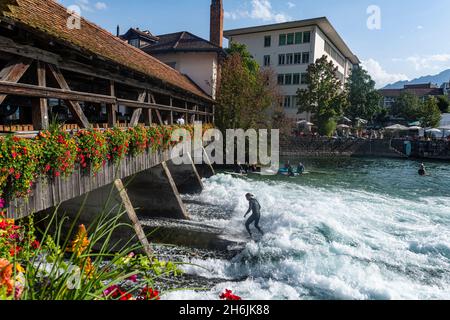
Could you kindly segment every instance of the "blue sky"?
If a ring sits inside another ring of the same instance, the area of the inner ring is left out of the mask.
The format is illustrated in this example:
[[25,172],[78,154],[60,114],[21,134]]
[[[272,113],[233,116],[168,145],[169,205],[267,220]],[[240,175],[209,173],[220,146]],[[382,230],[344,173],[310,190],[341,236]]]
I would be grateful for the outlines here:
[[[323,16],[327,17],[350,47],[360,58],[379,86],[400,80],[411,79],[423,75],[436,74],[450,67],[450,37],[449,33],[450,11],[450,0],[444,0],[303,0],[224,0],[226,14],[225,29],[229,29]],[[59,0],[64,6],[79,5],[83,16],[114,33],[119,24],[123,33],[130,27],[138,27],[149,30],[155,34],[160,34],[181,31],[189,31],[207,39],[209,35],[209,0]],[[369,29],[366,24],[373,12],[367,13],[368,7],[374,5],[379,8],[381,20],[380,29]]]

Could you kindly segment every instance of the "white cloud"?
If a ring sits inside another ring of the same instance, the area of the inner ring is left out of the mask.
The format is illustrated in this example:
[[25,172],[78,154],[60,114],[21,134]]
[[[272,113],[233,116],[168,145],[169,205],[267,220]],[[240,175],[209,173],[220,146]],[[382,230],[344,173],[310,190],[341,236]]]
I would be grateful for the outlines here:
[[98,10],[103,10],[107,9],[107,7],[106,3],[102,2],[98,2],[95,4],[95,8]]
[[447,68],[450,68],[450,54],[436,54],[432,55],[418,55],[410,56],[404,60],[414,65],[415,71],[432,70],[439,70]]
[[241,9],[230,12],[229,11],[225,12],[225,17],[229,19],[235,20],[243,18],[247,18],[269,22],[275,22],[279,23],[288,21],[293,19],[284,13],[274,11],[271,2],[268,0],[251,0],[251,3],[246,2],[251,5],[251,10]]
[[418,25],[417,28],[419,30],[421,30],[425,28],[421,25]]
[[390,73],[384,69],[379,62],[371,58],[370,58],[362,62],[363,68],[367,70],[379,88],[383,87],[388,84],[393,83],[398,81],[409,80],[409,78],[404,74],[400,74]]
[[289,8],[290,9],[291,9],[297,6],[296,5],[296,4],[292,2],[288,2],[287,4]]

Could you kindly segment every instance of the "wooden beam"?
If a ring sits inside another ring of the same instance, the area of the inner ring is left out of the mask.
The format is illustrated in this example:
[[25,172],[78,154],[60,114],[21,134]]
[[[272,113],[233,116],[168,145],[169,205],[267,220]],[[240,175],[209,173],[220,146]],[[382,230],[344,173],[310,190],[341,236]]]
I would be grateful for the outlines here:
[[[29,68],[32,62],[32,60],[25,58],[19,58],[8,63],[6,67],[0,71],[0,81],[7,82],[17,83],[22,77]],[[3,94],[4,95],[0,95],[0,104],[3,103],[7,96]]]
[[144,251],[149,259],[153,259],[153,252],[150,244],[140,223],[136,213],[134,209],[130,199],[124,186],[122,180],[116,179],[114,184],[119,193],[120,197],[130,220],[131,221],[140,242],[142,246]]
[[[116,103],[110,103],[106,105],[108,120],[108,127],[112,128],[116,126],[117,122],[117,114],[116,114],[118,110],[117,105]],[[115,97],[115,85],[114,81],[111,80],[110,83],[110,89],[109,89],[111,97]]]
[[[45,130],[49,128],[48,102],[47,98],[40,98],[37,100],[33,100],[34,106],[32,113],[32,118],[34,130]],[[40,87],[46,88],[46,71],[45,64],[37,60],[37,76],[39,88]]]
[[[142,113],[143,108],[138,108],[134,110],[130,123],[130,127],[134,127],[138,125],[140,117]],[[138,99],[138,103],[145,103],[146,97],[147,97],[147,93],[146,91],[142,91],[139,95]]]
[[[18,83],[2,82],[0,80],[0,93],[8,95],[12,95],[42,98],[52,98],[64,100],[82,101],[96,103],[103,103],[107,104],[112,103],[120,104],[132,108],[155,109],[165,111],[173,110],[176,112],[186,112],[185,109],[145,102],[146,103],[140,103],[137,101],[122,99],[118,99],[114,97],[103,95],[60,89],[48,87],[44,88],[34,85]],[[197,112],[192,110],[188,110],[188,114],[196,114]],[[198,114],[205,114],[202,112],[198,112]]]
[[[172,109],[170,112],[170,124],[173,125],[174,123],[174,115]],[[173,107],[173,100],[171,96],[170,99],[170,107]]]
[[[65,100],[65,102],[72,114],[75,118],[79,126],[83,128],[90,128],[91,126],[80,105],[78,102],[71,100]],[[47,64],[48,68],[56,81],[63,90],[71,91],[69,86],[59,68],[51,64]]]
[[[143,110],[144,118],[144,122],[146,126],[151,126],[152,124],[152,109],[147,109],[147,108]],[[154,99],[153,95],[148,92],[147,93],[147,102],[151,103],[153,98],[154,101]]]
[[158,120],[160,125],[164,125],[164,123],[161,115],[159,110],[156,109],[155,111],[157,115]]
[[0,35],[0,51],[10,53],[24,57],[37,60],[56,65],[61,69],[98,78],[109,80],[113,80],[117,83],[128,85],[137,88],[149,90],[158,93],[166,95],[170,95],[176,98],[191,102],[192,103],[212,103],[212,101],[204,98],[196,97],[194,93],[190,93],[182,94],[150,84],[150,83],[125,77],[113,72],[110,72],[103,68],[103,69],[97,68],[64,58],[57,54],[28,45],[19,44],[8,38]]

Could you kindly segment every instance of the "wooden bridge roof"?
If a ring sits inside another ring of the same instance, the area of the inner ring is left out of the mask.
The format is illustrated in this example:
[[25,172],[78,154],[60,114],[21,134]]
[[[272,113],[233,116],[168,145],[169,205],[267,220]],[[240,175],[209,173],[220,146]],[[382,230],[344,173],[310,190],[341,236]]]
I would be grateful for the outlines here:
[[134,71],[159,80],[169,85],[174,86],[204,99],[212,101],[210,97],[197,87],[191,80],[174,69],[134,47],[128,44],[104,29],[81,17],[81,29],[68,29],[67,22],[70,17],[67,9],[53,0],[1,0],[0,9],[0,16],[17,25],[32,31],[42,33],[50,37],[79,48],[91,54],[111,62],[128,68]]

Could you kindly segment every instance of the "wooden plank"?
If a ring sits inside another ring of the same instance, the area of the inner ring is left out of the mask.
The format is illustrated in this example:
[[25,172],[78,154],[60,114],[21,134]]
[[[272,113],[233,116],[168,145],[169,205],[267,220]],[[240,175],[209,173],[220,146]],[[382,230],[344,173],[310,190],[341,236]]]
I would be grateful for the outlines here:
[[[111,104],[107,104],[107,110],[108,122],[108,126],[111,128],[115,127],[117,123],[117,116],[116,112],[118,111],[117,104],[118,103],[109,103]],[[115,97],[115,82],[111,80],[110,83],[110,93],[111,97]]]
[[[130,123],[130,127],[134,127],[138,125],[142,112],[143,109],[142,108],[138,108],[133,112]],[[147,97],[147,93],[146,91],[142,91],[139,95],[138,99],[138,103],[145,103],[146,97]]]
[[[32,60],[25,58],[21,58],[12,61],[8,63],[6,67],[0,71],[0,81],[16,83],[18,82],[29,68],[32,62]],[[2,94],[0,97],[0,104],[2,104],[8,95]]]
[[[33,101],[34,107],[32,111],[32,118],[34,130],[45,130],[49,128],[48,102],[46,98],[41,98]],[[38,61],[37,64],[37,71],[38,87],[46,87],[46,70],[45,66],[42,62]]]
[[[79,126],[83,128],[90,128],[91,126],[81,107],[78,102],[71,100],[65,100],[65,102],[69,108],[70,111],[75,118]],[[61,89],[70,91],[70,88],[65,79],[59,68],[53,65],[48,64],[49,69],[51,73],[61,88]]]

